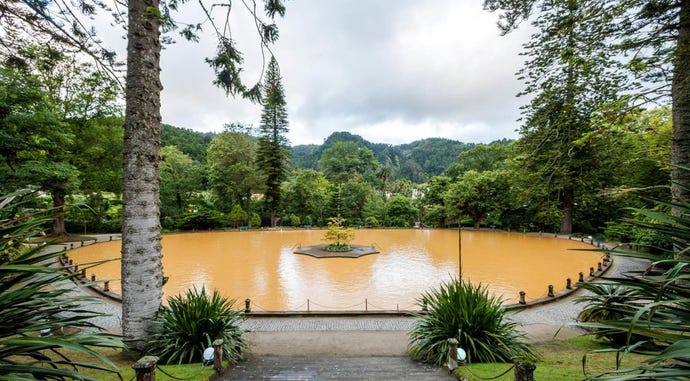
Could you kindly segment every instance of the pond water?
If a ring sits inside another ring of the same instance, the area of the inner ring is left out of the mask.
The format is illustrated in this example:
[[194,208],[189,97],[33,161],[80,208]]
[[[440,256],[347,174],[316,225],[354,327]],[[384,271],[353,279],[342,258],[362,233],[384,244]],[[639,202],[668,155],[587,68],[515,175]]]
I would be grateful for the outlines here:
[[[567,278],[577,281],[579,272],[587,273],[601,261],[602,253],[572,250],[593,248],[585,243],[550,237],[502,232],[463,230],[460,241],[457,230],[355,230],[353,243],[374,246],[381,253],[355,258],[317,258],[292,252],[300,245],[320,244],[324,230],[247,231],[173,234],[162,236],[164,274],[171,278],[164,288],[165,297],[178,294],[192,287],[217,289],[226,296],[237,299],[243,308],[245,298],[250,298],[254,311],[379,310],[418,310],[417,300],[422,293],[458,275],[461,245],[463,279],[488,286],[491,292],[502,297],[506,303],[516,303],[521,290],[526,292],[528,301],[546,296],[549,284],[555,285],[556,292],[565,288]],[[120,241],[112,241],[79,248],[68,253],[77,264],[120,257]],[[120,262],[114,261],[88,270],[88,274],[96,274],[97,279],[111,279],[110,289],[119,294]]]

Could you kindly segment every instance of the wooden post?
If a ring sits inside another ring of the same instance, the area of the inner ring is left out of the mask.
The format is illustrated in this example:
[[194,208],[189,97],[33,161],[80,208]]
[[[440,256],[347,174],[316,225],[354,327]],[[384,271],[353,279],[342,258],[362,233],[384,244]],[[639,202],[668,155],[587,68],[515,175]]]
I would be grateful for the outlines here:
[[452,370],[458,367],[457,350],[458,346],[458,342],[456,338],[451,338],[447,340],[448,344],[447,364],[448,370]]
[[535,364],[516,361],[514,365],[515,366],[514,371],[514,381],[534,381],[534,371],[536,368]]
[[214,353],[214,369],[217,373],[221,373],[223,370],[222,362],[223,358],[223,340],[221,339],[217,339],[211,344],[213,345]]
[[155,373],[158,357],[152,356],[144,356],[137,361],[132,367],[134,369],[137,381],[155,381]]

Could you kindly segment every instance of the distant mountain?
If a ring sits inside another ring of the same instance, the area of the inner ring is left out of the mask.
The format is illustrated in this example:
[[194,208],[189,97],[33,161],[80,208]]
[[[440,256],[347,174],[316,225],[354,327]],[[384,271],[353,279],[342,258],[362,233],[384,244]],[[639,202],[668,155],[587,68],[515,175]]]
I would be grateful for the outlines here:
[[444,138],[429,138],[402,145],[393,145],[381,143],[371,143],[360,136],[345,132],[335,132],[328,137],[322,145],[296,145],[291,148],[291,161],[292,167],[318,169],[318,163],[322,153],[336,142],[353,142],[360,146],[370,149],[380,164],[389,166],[394,179],[407,179],[419,183],[426,181],[429,177],[439,175],[447,168],[456,161],[458,154],[474,147],[475,143],[466,143]]
[[[454,140],[442,138],[429,138],[416,141],[408,144],[396,145],[370,142],[360,136],[345,132],[335,132],[326,139],[323,144],[296,145],[290,148],[291,164],[294,168],[317,169],[323,151],[331,147],[337,142],[353,142],[359,146],[370,149],[379,163],[383,166],[388,166],[393,179],[408,179],[416,183],[426,182],[430,177],[440,175],[451,165],[455,163],[457,158],[460,153],[475,147],[475,143],[464,143]],[[174,145],[198,162],[205,163],[206,159],[206,149],[213,138],[219,134],[209,132],[205,133],[163,124],[161,142],[162,146]]]

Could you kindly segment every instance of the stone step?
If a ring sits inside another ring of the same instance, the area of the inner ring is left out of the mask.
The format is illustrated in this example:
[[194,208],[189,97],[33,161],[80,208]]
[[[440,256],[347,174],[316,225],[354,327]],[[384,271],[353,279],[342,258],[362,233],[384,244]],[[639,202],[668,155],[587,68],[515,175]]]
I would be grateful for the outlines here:
[[445,368],[434,367],[413,361],[408,357],[324,357],[316,358],[294,357],[256,357],[228,369],[219,380],[225,381],[238,380],[268,380],[291,381],[379,380],[402,380],[431,381],[456,380]]

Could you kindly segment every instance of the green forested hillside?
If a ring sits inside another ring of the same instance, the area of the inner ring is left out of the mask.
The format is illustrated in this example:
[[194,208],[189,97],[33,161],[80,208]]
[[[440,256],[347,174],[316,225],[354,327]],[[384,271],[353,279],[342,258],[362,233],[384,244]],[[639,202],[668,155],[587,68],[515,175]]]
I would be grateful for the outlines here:
[[162,124],[161,147],[173,145],[199,163],[205,163],[206,159],[206,150],[209,144],[217,134],[212,132],[199,132],[189,129],[177,127],[165,124]]
[[393,179],[407,179],[416,183],[425,182],[428,178],[441,174],[447,168],[456,161],[459,154],[474,147],[474,143],[465,143],[443,138],[429,138],[401,145],[393,145],[382,143],[372,143],[358,135],[354,135],[347,132],[335,132],[328,137],[322,145],[297,145],[291,148],[291,162],[293,167],[304,169],[319,169],[319,160],[324,150],[331,148],[337,142],[352,142],[373,152],[375,158],[382,167],[388,167]]

